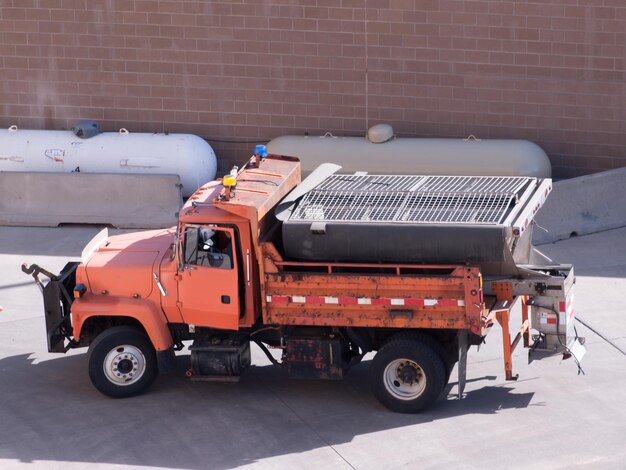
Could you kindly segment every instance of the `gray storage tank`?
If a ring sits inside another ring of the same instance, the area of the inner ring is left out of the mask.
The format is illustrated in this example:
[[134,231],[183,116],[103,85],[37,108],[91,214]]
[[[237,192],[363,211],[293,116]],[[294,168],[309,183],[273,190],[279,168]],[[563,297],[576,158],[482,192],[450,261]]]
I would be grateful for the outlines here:
[[495,139],[483,140],[470,137],[465,139],[425,138],[394,138],[393,129],[388,124],[379,124],[369,129],[366,137],[335,137],[328,133],[324,136],[281,136],[270,141],[266,146],[269,154],[299,157],[302,163],[302,175],[306,176],[321,164],[329,162],[341,165],[346,173],[362,170],[377,174],[467,175],[500,176],[528,176],[542,178],[551,178],[551,164],[546,154],[538,145],[526,140],[505,140]]

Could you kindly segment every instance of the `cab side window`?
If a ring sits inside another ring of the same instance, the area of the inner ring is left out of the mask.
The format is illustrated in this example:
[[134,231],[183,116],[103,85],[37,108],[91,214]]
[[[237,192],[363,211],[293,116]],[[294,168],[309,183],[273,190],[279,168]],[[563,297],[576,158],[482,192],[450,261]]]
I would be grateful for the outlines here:
[[193,265],[224,269],[233,269],[232,257],[233,253],[232,244],[232,239],[230,233],[214,227],[190,227],[185,230],[184,261],[185,265]]

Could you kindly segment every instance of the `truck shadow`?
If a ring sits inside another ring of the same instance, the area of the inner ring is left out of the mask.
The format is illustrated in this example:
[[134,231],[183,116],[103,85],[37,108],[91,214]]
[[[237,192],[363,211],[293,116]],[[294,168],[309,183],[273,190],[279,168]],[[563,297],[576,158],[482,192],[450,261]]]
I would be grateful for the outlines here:
[[510,387],[485,385],[495,377],[470,378],[475,382],[468,388],[483,387],[469,391],[462,401],[443,398],[427,412],[417,415],[402,415],[389,412],[369,393],[367,363],[356,366],[343,382],[295,381],[289,379],[284,371],[272,366],[252,367],[237,384],[193,383],[184,377],[186,362],[179,356],[176,372],[166,377],[160,377],[147,395],[121,400],[113,400],[100,395],[90,384],[86,371],[86,354],[80,354],[34,363],[27,354],[0,358],[0,393],[5,403],[0,410],[0,458],[23,462],[46,461],[114,464],[193,469],[212,468],[233,468],[273,457],[300,453],[351,442],[356,436],[437,421],[453,419],[468,414],[494,414],[502,410],[528,407],[534,393],[517,393]]

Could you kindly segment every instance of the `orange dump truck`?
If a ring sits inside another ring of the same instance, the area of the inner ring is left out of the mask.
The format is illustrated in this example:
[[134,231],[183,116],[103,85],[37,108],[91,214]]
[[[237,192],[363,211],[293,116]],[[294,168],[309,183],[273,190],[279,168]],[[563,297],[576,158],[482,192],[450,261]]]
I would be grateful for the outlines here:
[[[405,177],[386,184],[383,198],[378,180],[368,180],[369,194],[353,186],[348,192],[323,193],[319,173],[300,183],[300,162],[294,158],[254,155],[242,169],[199,188],[182,207],[177,228],[110,236],[104,230],[84,249],[81,262],[69,262],[58,276],[34,265],[21,268],[34,277],[43,292],[49,352],[61,352],[89,345],[88,371],[95,388],[114,398],[133,396],[147,390],[158,374],[172,371],[176,352],[191,342],[187,376],[195,380],[235,382],[251,363],[250,342],[256,343],[274,365],[284,367],[291,378],[339,379],[368,353],[376,352],[371,363],[371,386],[379,401],[396,412],[418,412],[439,398],[457,361],[460,395],[465,383],[466,354],[469,346],[480,344],[494,323],[501,324],[505,377],[513,380],[512,352],[520,342],[537,354],[563,353],[580,359],[585,351],[573,325],[573,267],[553,264],[530,245],[530,221],[551,190],[550,180],[526,179],[473,183],[454,195],[447,179],[432,181],[426,177]],[[329,208],[315,201],[302,209],[298,220],[292,208],[314,192],[325,201],[340,201],[344,208],[361,211],[342,220],[333,219]],[[445,220],[435,223],[420,214],[445,196]],[[512,307],[521,303],[522,323],[511,339],[509,321]],[[464,213],[470,193],[481,198],[482,210],[472,198],[472,215],[457,221],[450,217]],[[492,201],[495,190],[480,185],[509,185],[502,203]],[[465,244],[466,259],[448,263],[448,253]],[[338,182],[362,183],[368,175],[356,174],[354,178],[334,175]],[[497,220],[482,220],[498,203],[502,213]],[[291,225],[277,215],[287,200]],[[393,218],[378,211],[367,195],[392,212]],[[432,249],[423,244],[428,240],[450,244]],[[338,235],[339,249],[323,243]],[[270,353],[268,347],[281,350],[280,360]],[[343,258],[342,253],[355,253],[354,260]],[[435,261],[424,262],[426,249]],[[393,238],[385,240],[386,229],[392,230]],[[441,232],[413,232],[421,229]]]

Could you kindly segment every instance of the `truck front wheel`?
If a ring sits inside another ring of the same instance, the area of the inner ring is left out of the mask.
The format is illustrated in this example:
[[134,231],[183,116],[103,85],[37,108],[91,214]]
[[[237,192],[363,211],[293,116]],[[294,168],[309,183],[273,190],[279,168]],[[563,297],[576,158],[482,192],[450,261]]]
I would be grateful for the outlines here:
[[416,413],[426,408],[435,402],[441,393],[446,377],[446,369],[440,356],[429,346],[416,340],[406,339],[399,339],[391,341],[384,345],[374,357],[371,366],[371,383],[374,394],[382,404],[393,411],[404,413]]
[[158,371],[155,350],[147,336],[137,329],[125,325],[108,329],[103,332],[94,340],[89,349],[88,362],[89,376],[94,386],[102,393],[113,398],[123,398],[138,395],[148,388],[156,378]]

